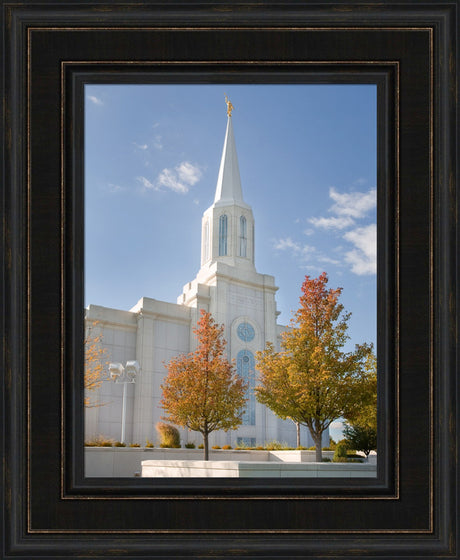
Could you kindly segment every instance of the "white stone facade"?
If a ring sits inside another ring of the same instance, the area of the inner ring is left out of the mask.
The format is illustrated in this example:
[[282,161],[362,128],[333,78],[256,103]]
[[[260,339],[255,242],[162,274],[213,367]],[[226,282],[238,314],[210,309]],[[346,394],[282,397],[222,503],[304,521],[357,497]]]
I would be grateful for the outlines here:
[[[201,267],[195,279],[185,285],[175,304],[144,297],[129,312],[90,305],[86,310],[86,319],[88,327],[97,321],[96,328],[100,330],[108,361],[124,363],[128,360],[137,360],[142,368],[135,384],[128,384],[126,410],[126,441],[144,445],[147,440],[157,442],[155,425],[164,413],[159,404],[161,397],[160,385],[166,374],[165,363],[179,354],[191,352],[197,347],[193,330],[196,325],[200,309],[210,312],[217,322],[224,325],[229,359],[235,360],[237,370],[253,387],[256,382],[255,354],[271,341],[279,349],[280,334],[286,327],[277,324],[276,289],[274,276],[257,273],[254,261],[254,220],[251,208],[243,200],[231,117],[229,117],[214,203],[204,212],[202,224]],[[226,432],[215,432],[210,435],[210,445],[219,445],[244,443],[251,446],[262,445],[267,441],[278,440],[292,446],[296,446],[296,429],[292,421],[282,421],[256,400],[250,390],[249,400],[243,423],[237,430]],[[121,431],[122,387],[107,379],[99,389],[88,396],[103,405],[86,409],[85,434],[86,439],[99,434],[119,440]],[[201,443],[201,434],[181,429],[182,444],[189,442]],[[301,445],[313,446],[308,429],[301,427]],[[322,445],[328,445],[329,435],[326,431]]]

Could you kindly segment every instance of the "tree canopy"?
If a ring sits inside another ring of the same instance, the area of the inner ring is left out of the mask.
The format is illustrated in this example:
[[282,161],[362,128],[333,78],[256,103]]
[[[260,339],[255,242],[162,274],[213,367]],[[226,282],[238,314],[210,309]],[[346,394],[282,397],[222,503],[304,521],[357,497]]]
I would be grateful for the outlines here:
[[255,390],[257,399],[271,409],[282,419],[288,418],[308,428],[316,445],[316,460],[321,461],[321,442],[323,433],[333,421],[339,418],[353,416],[367,401],[368,396],[365,390],[364,364],[373,347],[367,344],[356,345],[354,352],[344,352],[343,348],[348,339],[347,330],[350,316],[339,301],[342,289],[327,288],[328,278],[324,271],[318,278],[305,277],[300,298],[300,306],[291,322],[291,328],[281,334],[281,352],[276,352],[273,344],[268,343],[264,351],[257,354],[257,368],[260,372],[259,383]]
[[205,460],[209,459],[208,438],[209,434],[217,429],[226,431],[236,429],[242,422],[243,408],[246,402],[245,393],[247,385],[236,373],[233,366],[224,354],[226,343],[223,337],[224,327],[217,324],[208,312],[201,310],[201,315],[194,332],[197,338],[197,349],[193,352],[173,358],[166,366],[168,373],[161,387],[163,394],[160,402],[167,414],[163,419],[178,425],[203,434]]
[[363,370],[363,405],[357,410],[353,411],[347,416],[344,431],[344,435],[350,447],[358,451],[363,451],[367,457],[371,451],[377,449],[377,375],[376,358],[374,354],[370,353],[365,362]]

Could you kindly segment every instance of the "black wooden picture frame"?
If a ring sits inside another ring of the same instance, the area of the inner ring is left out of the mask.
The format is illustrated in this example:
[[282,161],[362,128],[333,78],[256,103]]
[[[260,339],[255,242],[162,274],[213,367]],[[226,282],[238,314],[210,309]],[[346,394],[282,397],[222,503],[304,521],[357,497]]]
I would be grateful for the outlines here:
[[[457,114],[459,2],[296,2],[255,4],[215,2],[64,2],[3,2],[4,168],[3,303],[3,433],[2,553],[4,558],[111,557],[140,558],[193,557],[289,558],[458,557],[457,404],[457,201],[458,177]],[[83,85],[93,83],[376,83],[378,91],[378,308],[379,458],[377,478],[353,482],[284,480],[210,480],[92,479],[84,477],[82,404],[83,336]]]

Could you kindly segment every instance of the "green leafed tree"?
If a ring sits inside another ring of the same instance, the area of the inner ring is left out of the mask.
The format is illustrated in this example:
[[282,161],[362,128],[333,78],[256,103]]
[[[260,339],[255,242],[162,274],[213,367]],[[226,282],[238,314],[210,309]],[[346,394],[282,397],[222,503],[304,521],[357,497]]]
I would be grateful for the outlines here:
[[362,377],[362,383],[363,403],[360,408],[350,412],[344,427],[344,435],[348,443],[350,448],[364,452],[367,458],[371,450],[377,450],[377,375],[376,358],[374,354],[370,353],[366,360],[363,370]]
[[224,354],[226,343],[223,337],[223,326],[217,325],[209,313],[201,309],[201,316],[194,331],[197,338],[197,347],[194,352],[173,358],[166,366],[168,373],[162,385],[162,399],[160,403],[167,414],[164,419],[175,424],[201,433],[203,437],[205,461],[209,458],[208,435],[215,430],[235,430],[242,422],[243,408],[246,402],[245,393],[248,386],[236,373],[233,366]]
[[368,457],[370,452],[376,449],[377,445],[377,433],[375,429],[369,427],[356,425],[352,426],[345,423],[343,433],[346,439],[348,447],[357,451],[362,451]]
[[291,419],[294,423],[306,426],[309,430],[316,447],[316,461],[322,461],[322,435],[332,422],[341,417],[353,416],[367,401],[367,393],[363,393],[364,366],[373,346],[366,344],[356,345],[354,352],[345,352],[343,348],[348,339],[347,330],[350,316],[339,301],[342,288],[327,289],[328,277],[324,271],[318,278],[305,277],[300,298],[300,307],[291,322],[291,329],[282,333],[281,352],[276,352],[272,344],[267,344],[266,349],[257,354],[257,368],[260,373],[258,385],[255,390],[257,399],[271,409],[282,419]]

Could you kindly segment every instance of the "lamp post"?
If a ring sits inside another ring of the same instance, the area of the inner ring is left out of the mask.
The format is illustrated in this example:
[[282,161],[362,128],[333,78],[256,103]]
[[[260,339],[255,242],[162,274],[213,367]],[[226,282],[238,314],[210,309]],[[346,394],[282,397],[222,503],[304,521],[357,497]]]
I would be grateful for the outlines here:
[[110,378],[116,383],[123,383],[122,409],[121,432],[121,443],[125,443],[126,404],[127,384],[131,383],[135,383],[135,378],[140,372],[140,367],[138,361],[126,361],[126,368],[120,363],[110,363],[109,368]]

